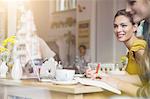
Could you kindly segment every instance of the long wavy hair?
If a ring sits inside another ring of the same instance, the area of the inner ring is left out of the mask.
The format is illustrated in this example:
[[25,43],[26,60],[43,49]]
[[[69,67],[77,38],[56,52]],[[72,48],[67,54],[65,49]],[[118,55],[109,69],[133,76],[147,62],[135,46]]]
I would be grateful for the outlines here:
[[141,56],[140,65],[141,68],[144,69],[143,71],[147,70],[145,71],[149,71],[150,69],[150,48],[147,46],[146,48],[143,56]]
[[[145,55],[141,56],[141,60],[139,61],[140,63],[140,67],[143,68],[140,70],[144,71],[142,72],[147,72],[145,71],[150,72],[150,43],[149,45],[150,41],[149,43],[150,35],[150,24],[148,20],[146,20],[144,21],[148,24],[146,25],[145,26],[146,31],[145,34],[147,34],[146,37],[143,38],[146,40],[147,44],[146,48],[144,52],[144,54]],[[144,69],[146,70],[142,70],[142,69]]]

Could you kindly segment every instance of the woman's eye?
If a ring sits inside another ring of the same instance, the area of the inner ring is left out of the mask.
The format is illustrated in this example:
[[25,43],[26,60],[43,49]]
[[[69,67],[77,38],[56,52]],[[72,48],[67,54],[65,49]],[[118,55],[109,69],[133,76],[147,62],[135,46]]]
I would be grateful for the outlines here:
[[117,25],[114,25],[114,28],[117,28]]
[[128,25],[121,25],[122,27],[126,27]]

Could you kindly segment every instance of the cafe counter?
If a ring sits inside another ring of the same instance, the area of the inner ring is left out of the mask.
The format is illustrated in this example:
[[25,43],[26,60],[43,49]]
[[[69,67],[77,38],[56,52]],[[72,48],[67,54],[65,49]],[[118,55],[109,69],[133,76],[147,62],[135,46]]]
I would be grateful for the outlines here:
[[35,79],[29,80],[20,80],[4,79],[0,79],[0,99],[17,99],[12,97],[18,97],[20,99],[107,99],[113,95],[116,95],[112,93],[104,90],[103,89],[91,86],[81,85],[83,84],[67,85],[58,85],[48,82],[39,82],[39,81]]

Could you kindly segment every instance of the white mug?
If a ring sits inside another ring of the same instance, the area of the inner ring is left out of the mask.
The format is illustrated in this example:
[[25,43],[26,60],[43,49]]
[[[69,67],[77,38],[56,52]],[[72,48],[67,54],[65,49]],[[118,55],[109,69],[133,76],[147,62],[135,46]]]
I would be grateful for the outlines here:
[[75,74],[75,70],[63,69],[58,69],[57,68],[55,77],[57,81],[69,81],[73,80]]

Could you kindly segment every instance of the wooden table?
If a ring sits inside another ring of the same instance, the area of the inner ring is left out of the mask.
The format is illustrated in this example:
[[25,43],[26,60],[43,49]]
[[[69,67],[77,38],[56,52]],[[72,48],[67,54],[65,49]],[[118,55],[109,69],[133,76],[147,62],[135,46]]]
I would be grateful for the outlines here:
[[16,96],[23,97],[27,99],[106,99],[111,96],[116,94],[110,93],[112,92],[104,91],[103,89],[91,86],[87,86],[79,84],[73,85],[58,85],[47,82],[40,82],[36,80],[18,80],[4,79],[0,79],[0,91],[1,89],[0,95],[0,99],[12,99],[8,97]]

